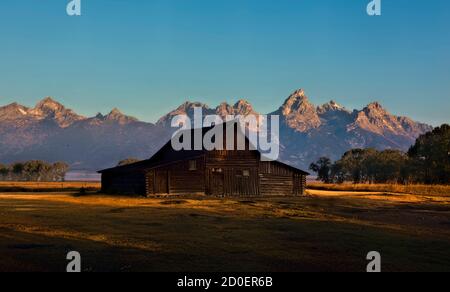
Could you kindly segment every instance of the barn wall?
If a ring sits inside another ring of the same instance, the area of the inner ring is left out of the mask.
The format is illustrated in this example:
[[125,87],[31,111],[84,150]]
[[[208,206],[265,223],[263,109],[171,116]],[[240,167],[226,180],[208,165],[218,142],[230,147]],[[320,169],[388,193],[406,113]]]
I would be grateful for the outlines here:
[[307,180],[307,176],[302,174],[298,174],[300,175],[297,175],[297,188],[296,195],[304,195],[306,194],[306,190],[307,184],[306,186]]
[[146,193],[147,195],[151,195],[156,193],[155,186],[155,171],[153,170],[151,170],[146,173]]
[[[171,165],[169,170],[170,184],[170,194],[186,194],[205,193],[205,169],[204,158],[200,158],[198,159],[188,160]],[[196,161],[197,169],[195,170],[190,170],[189,167],[190,161]]]
[[300,194],[298,180],[294,179],[294,172],[289,168],[277,163],[273,162],[260,162],[260,182],[261,194],[264,196],[274,196],[279,195],[283,196],[296,195]]
[[145,177],[144,173],[140,172],[135,172],[131,173],[102,173],[102,191],[107,193],[120,194],[139,195],[143,195],[146,193],[145,186]]
[[[189,170],[189,160],[176,163],[169,166],[158,168],[147,172],[119,173],[102,173],[102,191],[109,193],[114,193],[138,195],[149,195],[158,193],[181,194],[190,194],[205,193],[209,195],[237,197],[262,196],[281,196],[304,195],[306,188],[306,176],[280,164],[273,162],[260,162],[253,153],[240,152],[240,154],[232,153],[212,153],[204,157],[195,159],[198,169],[194,171]],[[244,171],[248,172],[248,176],[244,176]]]
[[[206,193],[211,195],[226,196],[258,196],[260,193],[259,178],[258,176],[259,156],[255,151],[212,151],[206,155],[206,171],[205,175],[206,181]],[[243,174],[248,174],[248,176]]]
[[[165,167],[157,168],[148,172],[146,183],[147,194],[165,194],[165,193],[177,195],[190,194],[205,193],[205,168],[204,157],[178,162]],[[197,170],[190,170],[190,161],[196,161]],[[167,184],[168,189],[164,186],[161,184]]]

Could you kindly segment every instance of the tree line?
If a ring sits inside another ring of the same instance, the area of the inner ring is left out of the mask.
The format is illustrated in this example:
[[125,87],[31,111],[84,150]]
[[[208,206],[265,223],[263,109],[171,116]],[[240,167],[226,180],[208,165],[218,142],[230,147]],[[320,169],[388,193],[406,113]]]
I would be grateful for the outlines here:
[[389,150],[379,151],[375,149],[353,149],[345,153],[340,160],[333,162],[328,157],[322,157],[316,162],[311,164],[310,169],[318,174],[318,179],[326,183],[341,183],[345,182],[362,183],[391,183],[408,184],[412,183],[435,184],[450,184],[450,126],[445,124],[419,137],[414,145],[406,153],[398,150]]
[[0,180],[5,181],[45,181],[49,182],[56,181],[64,181],[67,172],[69,168],[68,164],[64,162],[46,163],[48,162],[37,160],[33,160],[31,161],[23,162],[19,162],[7,165],[5,164],[0,164]]

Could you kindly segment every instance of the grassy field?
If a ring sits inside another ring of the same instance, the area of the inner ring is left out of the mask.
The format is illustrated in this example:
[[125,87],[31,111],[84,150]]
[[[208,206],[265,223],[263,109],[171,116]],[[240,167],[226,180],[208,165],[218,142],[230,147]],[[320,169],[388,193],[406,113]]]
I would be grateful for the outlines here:
[[317,182],[313,183],[308,183],[308,188],[316,190],[340,191],[367,192],[383,192],[398,193],[420,195],[437,196],[441,196],[445,195],[450,196],[450,185],[410,185],[388,184],[353,184],[349,183],[341,184],[327,184]]
[[427,196],[378,192],[345,192],[310,190],[307,196],[294,198],[234,199],[219,199],[203,197],[163,198],[140,198],[110,197],[97,194],[81,197],[73,193],[0,193],[0,271],[65,271],[67,252],[74,250],[81,252],[83,271],[215,271],[219,272],[236,271],[246,272],[295,271],[365,271],[367,263],[365,259],[368,252],[374,250],[382,253],[382,271],[450,271],[450,196]]
[[100,190],[101,185],[97,182],[4,182],[0,181],[0,192],[49,192],[56,191],[78,191],[82,189],[89,191],[96,191]]

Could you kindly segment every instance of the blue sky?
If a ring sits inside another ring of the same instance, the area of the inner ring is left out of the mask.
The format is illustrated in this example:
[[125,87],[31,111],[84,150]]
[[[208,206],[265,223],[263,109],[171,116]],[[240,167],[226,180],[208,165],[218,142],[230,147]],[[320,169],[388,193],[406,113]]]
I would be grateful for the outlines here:
[[93,115],[97,112],[107,112],[113,107],[118,107],[127,113],[152,122],[187,99],[205,102],[212,107],[223,101],[233,102],[240,98],[248,99],[259,112],[268,112],[277,108],[291,92],[298,88],[304,88],[314,104],[321,104],[333,98],[351,109],[360,108],[374,100],[379,101],[392,112],[436,125],[449,121],[450,103],[450,0],[382,0],[382,17],[368,17],[365,11],[368,0],[82,0],[82,17],[68,17],[64,9],[69,0],[1,0],[0,5],[0,105],[15,101],[30,106],[45,96],[52,96],[82,114]]

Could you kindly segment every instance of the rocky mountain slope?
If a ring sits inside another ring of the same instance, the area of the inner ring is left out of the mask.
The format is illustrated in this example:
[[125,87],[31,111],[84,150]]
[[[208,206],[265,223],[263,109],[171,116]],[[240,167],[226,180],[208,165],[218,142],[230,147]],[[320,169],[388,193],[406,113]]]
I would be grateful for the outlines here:
[[[0,107],[0,161],[4,163],[32,159],[41,159],[50,161],[63,160],[69,162],[73,169],[82,169],[95,170],[115,165],[117,161],[129,157],[148,158],[168,140],[173,130],[170,126],[171,119],[178,114],[186,114],[192,117],[195,107],[201,107],[204,114],[217,114],[223,118],[229,115],[241,115],[258,114],[249,102],[242,100],[233,105],[223,103],[214,109],[202,103],[186,102],[176,109],[160,118],[156,124],[147,123],[126,115],[114,108],[108,115],[99,114],[94,117],[84,117],[65,107],[51,98],[45,98],[32,109],[15,103]],[[378,103],[372,103],[361,110],[348,110],[334,101],[317,107],[311,103],[303,90],[296,90],[273,114],[280,115],[281,127],[280,131],[281,151],[281,159],[296,166],[306,169],[311,162],[322,156],[327,156],[337,160],[347,149],[371,147],[382,149],[389,148],[407,150],[419,135],[432,129],[429,125],[415,122],[406,117],[399,117],[391,114]]]
[[76,114],[51,98],[45,98],[32,109],[16,104],[0,107],[0,161],[4,163],[33,159],[40,159],[50,161],[60,160],[69,162],[74,169],[86,169],[93,170],[114,165],[118,160],[132,156],[143,158],[147,157],[157,151],[170,136],[167,130],[149,123],[141,122],[135,118],[122,114],[118,109],[114,109],[106,115],[99,114],[91,118],[84,117]]

